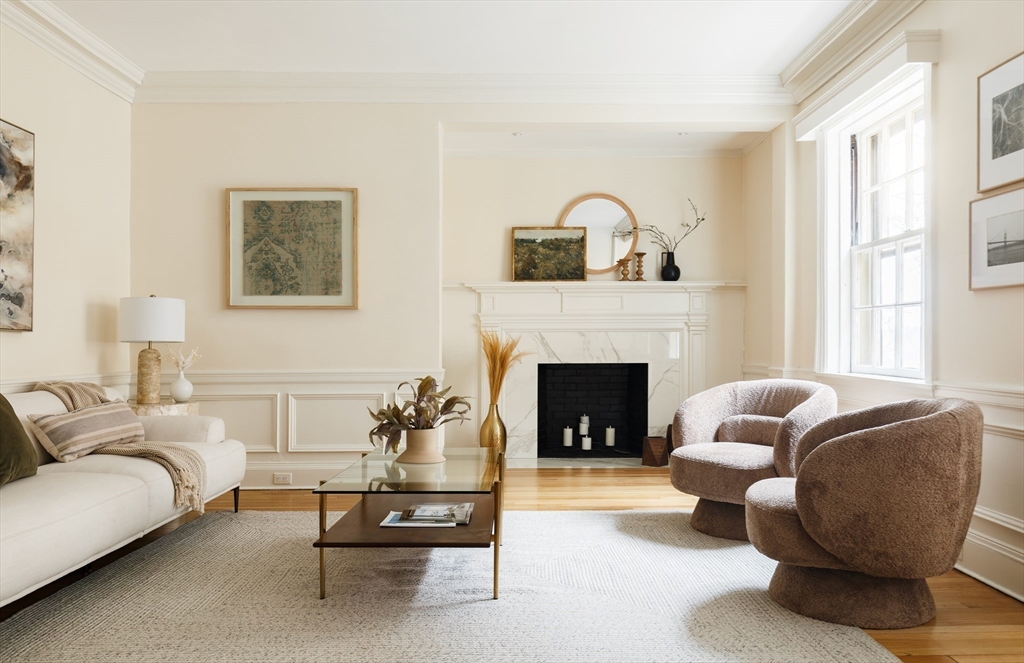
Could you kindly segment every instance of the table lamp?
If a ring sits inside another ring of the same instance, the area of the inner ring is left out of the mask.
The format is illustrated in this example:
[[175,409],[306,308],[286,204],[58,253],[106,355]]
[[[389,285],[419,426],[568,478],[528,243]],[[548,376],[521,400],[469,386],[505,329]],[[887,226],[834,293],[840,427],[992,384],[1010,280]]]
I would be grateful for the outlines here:
[[177,343],[185,340],[185,300],[152,296],[149,297],[129,297],[120,299],[118,326],[118,339],[122,342],[147,343],[148,347],[140,351],[138,358],[137,393],[136,402],[140,404],[158,404],[160,400],[161,353],[152,347],[153,342]]

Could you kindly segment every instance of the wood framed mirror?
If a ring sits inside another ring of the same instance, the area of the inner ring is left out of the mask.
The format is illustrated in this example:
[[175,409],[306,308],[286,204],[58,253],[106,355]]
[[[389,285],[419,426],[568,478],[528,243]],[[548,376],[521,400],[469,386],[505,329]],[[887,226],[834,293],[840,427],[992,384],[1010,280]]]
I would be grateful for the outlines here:
[[638,242],[638,225],[634,214],[624,202],[612,195],[601,193],[593,193],[576,198],[567,205],[558,219],[557,227],[587,227],[587,250],[586,273],[591,274],[607,273],[616,269],[618,261],[632,257]]

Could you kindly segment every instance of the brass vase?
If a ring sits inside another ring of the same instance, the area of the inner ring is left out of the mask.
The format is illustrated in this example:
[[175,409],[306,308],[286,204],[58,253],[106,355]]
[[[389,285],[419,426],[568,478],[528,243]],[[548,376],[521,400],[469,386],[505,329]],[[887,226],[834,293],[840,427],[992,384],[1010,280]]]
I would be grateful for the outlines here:
[[500,451],[504,451],[506,446],[507,436],[506,428],[498,412],[497,404],[490,404],[487,417],[484,420],[480,432],[480,447],[495,447]]

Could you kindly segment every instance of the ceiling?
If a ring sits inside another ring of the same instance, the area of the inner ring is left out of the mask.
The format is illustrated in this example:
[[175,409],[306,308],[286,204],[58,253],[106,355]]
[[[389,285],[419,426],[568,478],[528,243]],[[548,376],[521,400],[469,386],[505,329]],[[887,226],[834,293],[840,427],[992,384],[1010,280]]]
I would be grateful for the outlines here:
[[[670,100],[650,103],[686,103],[700,95],[718,94],[716,103],[736,105],[745,92],[774,94],[793,99],[780,83],[780,74],[842,14],[868,0],[112,0],[54,0],[51,4],[147,73],[139,95],[154,104],[182,80],[205,95],[217,90],[231,92],[256,76],[263,89],[282,90],[294,102],[295,85],[320,96],[325,88],[363,85],[379,97],[387,84],[413,89],[464,85],[450,76],[476,77],[468,85],[509,95],[490,103],[528,103],[523,83],[540,82],[539,97],[551,103],[606,87],[612,103],[637,102],[648,89],[667,94]],[[570,124],[552,127],[498,124],[468,127],[445,126],[444,154],[454,157],[735,156],[752,149],[779,120],[770,112],[765,117],[713,127],[659,124],[606,127]]]
[[410,1],[266,0],[55,0],[54,5],[147,72],[162,71],[327,72],[457,74],[666,75],[732,77],[778,75],[852,0],[605,0],[414,0]]

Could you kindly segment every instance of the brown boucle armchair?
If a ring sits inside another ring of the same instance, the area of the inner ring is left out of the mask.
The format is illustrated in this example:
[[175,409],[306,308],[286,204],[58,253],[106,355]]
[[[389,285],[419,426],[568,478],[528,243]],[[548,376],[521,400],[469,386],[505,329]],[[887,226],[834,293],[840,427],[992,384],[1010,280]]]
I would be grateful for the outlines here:
[[766,478],[795,476],[795,455],[797,443],[803,432],[836,413],[836,394],[830,387],[818,383],[795,380],[770,379],[724,384],[689,397],[678,409],[673,424],[673,451],[670,457],[670,476],[674,487],[683,492],[700,497],[689,520],[693,528],[709,535],[747,541],[744,501],[747,489],[756,482]]
[[905,401],[842,414],[815,426],[801,438],[796,451],[796,478],[776,478],[755,483],[746,494],[747,529],[752,543],[762,553],[779,562],[768,591],[774,601],[795,612],[821,620],[867,628],[908,628],[927,622],[934,616],[935,604],[924,578],[943,574],[954,567],[971,519],[980,486],[983,418],[976,404],[959,399]]

